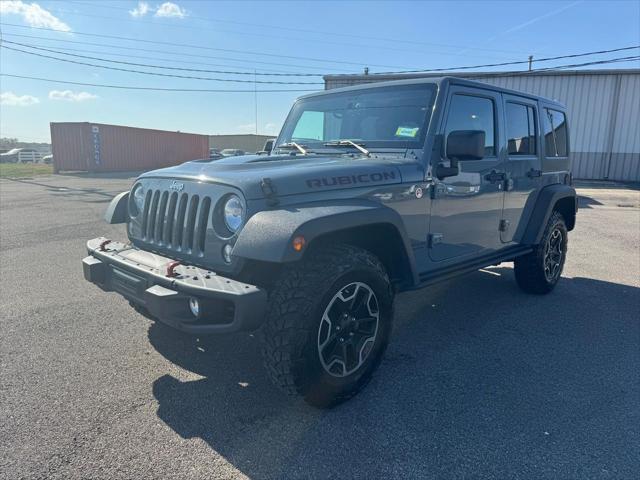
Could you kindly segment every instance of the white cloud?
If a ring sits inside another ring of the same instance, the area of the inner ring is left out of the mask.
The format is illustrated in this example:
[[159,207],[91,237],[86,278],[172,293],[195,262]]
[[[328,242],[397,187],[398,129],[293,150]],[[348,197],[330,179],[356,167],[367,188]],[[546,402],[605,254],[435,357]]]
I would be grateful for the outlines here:
[[255,133],[255,123],[250,123],[246,124],[236,125],[236,129],[238,133],[247,134],[251,134]]
[[66,90],[62,91],[58,90],[53,90],[49,92],[49,100],[61,100],[75,102],[79,102],[96,99],[98,98],[98,96],[87,92],[74,92],[70,90]]
[[0,94],[0,104],[4,105],[13,106],[28,106],[36,104],[40,102],[38,98],[30,95],[23,95],[19,96],[12,92],[8,91]]
[[71,28],[66,24],[46,10],[41,7],[36,3],[26,3],[20,0],[0,0],[0,13],[4,15],[9,14],[13,14],[20,15],[25,23],[33,27],[42,27],[49,28],[66,32],[70,32]]
[[265,131],[265,134],[270,135],[276,135],[279,133],[280,129],[280,125],[275,123],[266,123],[264,127]]
[[148,3],[143,1],[139,1],[137,7],[134,9],[129,11],[130,15],[134,17],[140,17],[144,16],[150,11],[150,7]]
[[158,7],[154,15],[154,16],[159,17],[172,17],[183,18],[187,15],[187,11],[176,4],[171,2],[165,2]]

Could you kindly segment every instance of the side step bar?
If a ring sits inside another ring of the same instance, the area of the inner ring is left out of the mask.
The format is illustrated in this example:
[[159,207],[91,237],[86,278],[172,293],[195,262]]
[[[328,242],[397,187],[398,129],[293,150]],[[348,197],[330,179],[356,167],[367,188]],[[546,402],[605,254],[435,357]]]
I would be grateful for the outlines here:
[[534,250],[531,246],[521,247],[519,246],[471,260],[471,261],[438,269],[425,272],[419,274],[420,284],[415,288],[420,288],[464,274],[473,272],[485,267],[507,261],[511,261],[516,257],[529,253]]

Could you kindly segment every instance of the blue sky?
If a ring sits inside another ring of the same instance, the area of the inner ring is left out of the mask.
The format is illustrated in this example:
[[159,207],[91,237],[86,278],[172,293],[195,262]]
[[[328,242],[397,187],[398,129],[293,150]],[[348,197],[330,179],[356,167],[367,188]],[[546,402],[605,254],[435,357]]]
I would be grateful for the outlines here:
[[[17,137],[26,141],[49,141],[49,122],[86,121],[201,133],[253,133],[255,129],[255,89],[322,89],[322,85],[256,84],[252,81],[322,82],[322,77],[256,76],[252,73],[358,73],[367,65],[371,72],[437,68],[525,60],[530,54],[537,58],[640,45],[640,1],[620,1],[366,2],[301,2],[109,1],[28,1],[0,0],[3,46],[100,65],[177,75],[250,80],[242,83],[159,77],[62,62],[5,49],[0,50],[1,73],[86,83],[166,88],[244,90],[250,92],[168,92],[121,90],[99,87],[50,83],[1,76],[0,136]],[[304,92],[258,92],[258,133],[276,134],[295,98]],[[129,62],[183,68],[245,72],[248,76],[139,67],[72,57],[63,53]],[[640,54],[640,49],[612,54],[536,64],[538,68]],[[638,60],[590,68],[639,68]],[[34,46],[64,53],[33,50]]]

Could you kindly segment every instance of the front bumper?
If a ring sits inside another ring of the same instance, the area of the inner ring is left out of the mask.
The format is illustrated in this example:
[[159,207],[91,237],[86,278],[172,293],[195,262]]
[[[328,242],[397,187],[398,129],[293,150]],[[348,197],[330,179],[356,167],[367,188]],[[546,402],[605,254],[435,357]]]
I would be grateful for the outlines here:
[[[254,330],[259,327],[264,317],[267,299],[266,291],[255,286],[220,276],[209,270],[181,264],[175,267],[173,276],[167,276],[167,268],[174,260],[136,248],[132,245],[109,241],[104,236],[87,241],[88,256],[82,260],[85,279],[105,290],[119,293],[131,302],[147,309],[153,317],[180,330],[194,334],[211,334]],[[191,312],[188,301],[192,298],[197,299],[200,307],[198,318]]]

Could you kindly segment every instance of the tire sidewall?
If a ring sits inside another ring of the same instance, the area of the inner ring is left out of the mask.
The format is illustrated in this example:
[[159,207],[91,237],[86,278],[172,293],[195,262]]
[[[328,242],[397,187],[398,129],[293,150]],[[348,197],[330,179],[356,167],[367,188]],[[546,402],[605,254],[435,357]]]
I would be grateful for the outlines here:
[[[546,230],[539,249],[539,264],[541,269],[542,277],[547,285],[552,288],[557,284],[562,275],[562,274],[566,260],[568,240],[568,231],[561,215],[554,215],[547,226]],[[545,274],[544,269],[545,252],[546,246],[552,233],[556,229],[560,230],[562,237],[562,256],[558,275],[551,281],[548,280]]]
[[[311,311],[308,333],[303,350],[302,364],[297,366],[299,378],[303,378],[302,392],[305,397],[311,397],[315,403],[325,403],[358,390],[367,383],[371,375],[380,363],[391,333],[393,313],[393,297],[388,279],[374,270],[357,266],[343,273],[320,293],[319,300]],[[376,297],[380,314],[377,332],[373,347],[364,363],[354,372],[344,377],[337,377],[330,374],[324,369],[320,360],[317,344],[318,340],[318,332],[324,312],[329,303],[336,293],[349,284],[354,282],[361,282],[367,284],[373,291]]]

